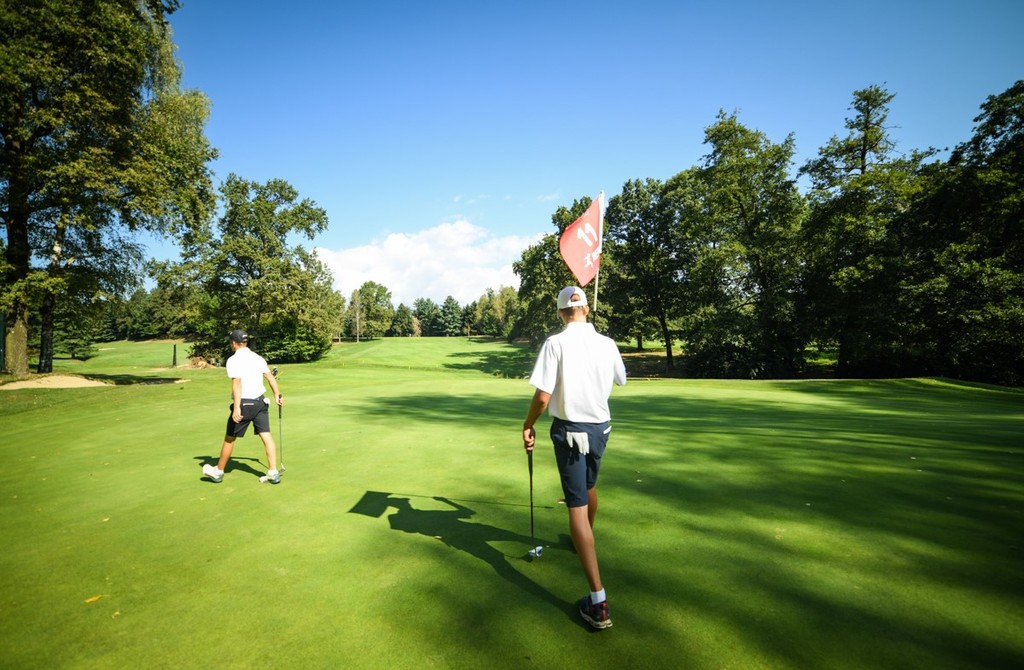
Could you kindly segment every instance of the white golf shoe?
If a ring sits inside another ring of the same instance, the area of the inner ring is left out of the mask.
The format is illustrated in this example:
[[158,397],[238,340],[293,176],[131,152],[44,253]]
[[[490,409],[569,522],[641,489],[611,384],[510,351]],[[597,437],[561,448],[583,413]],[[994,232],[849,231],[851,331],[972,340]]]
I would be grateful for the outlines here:
[[215,483],[220,483],[223,478],[224,472],[215,466],[208,464],[204,464],[202,468],[203,474]]

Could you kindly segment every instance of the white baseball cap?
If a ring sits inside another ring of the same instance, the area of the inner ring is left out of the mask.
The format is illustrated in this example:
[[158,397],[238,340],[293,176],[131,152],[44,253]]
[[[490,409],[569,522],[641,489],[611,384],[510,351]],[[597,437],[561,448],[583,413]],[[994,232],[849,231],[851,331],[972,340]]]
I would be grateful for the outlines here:
[[[559,310],[571,307],[584,306],[588,305],[586,294],[581,288],[574,286],[569,286],[562,289],[559,294],[557,300],[557,308]],[[574,296],[579,296],[574,300]]]

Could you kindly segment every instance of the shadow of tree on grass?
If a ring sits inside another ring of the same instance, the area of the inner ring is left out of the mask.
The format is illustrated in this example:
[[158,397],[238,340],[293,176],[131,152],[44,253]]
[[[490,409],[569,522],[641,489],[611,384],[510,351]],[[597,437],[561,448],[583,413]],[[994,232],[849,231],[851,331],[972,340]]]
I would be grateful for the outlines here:
[[537,354],[523,344],[507,344],[499,351],[488,351],[484,352],[468,351],[450,355],[449,358],[458,359],[459,362],[444,362],[444,367],[457,370],[478,370],[494,376],[509,378],[526,378],[532,369]]

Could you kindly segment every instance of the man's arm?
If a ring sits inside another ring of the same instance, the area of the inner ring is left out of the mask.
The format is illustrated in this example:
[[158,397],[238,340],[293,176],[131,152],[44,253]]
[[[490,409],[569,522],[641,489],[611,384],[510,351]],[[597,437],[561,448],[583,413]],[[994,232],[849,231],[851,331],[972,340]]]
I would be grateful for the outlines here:
[[283,405],[283,397],[280,393],[276,377],[269,371],[262,374],[271,387],[275,400],[278,405]]
[[232,391],[233,407],[232,418],[237,423],[242,420],[241,403],[242,398],[241,387],[241,377],[232,378]]
[[535,430],[533,426],[543,413],[547,407],[550,399],[550,394],[537,389],[531,401],[528,413],[523,425],[523,437],[524,449],[529,452],[533,450],[536,437]]
[[614,383],[617,385],[622,386],[626,384],[627,379],[626,370],[621,356],[616,349],[617,359],[614,372]]

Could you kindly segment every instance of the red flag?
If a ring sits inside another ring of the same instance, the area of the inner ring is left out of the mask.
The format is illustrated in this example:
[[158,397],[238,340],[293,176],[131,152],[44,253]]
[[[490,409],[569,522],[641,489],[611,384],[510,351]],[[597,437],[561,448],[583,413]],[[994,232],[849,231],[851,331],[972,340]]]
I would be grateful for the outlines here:
[[597,274],[600,261],[603,227],[603,203],[604,197],[602,192],[579,218],[566,228],[560,237],[559,246],[561,256],[582,287],[589,283]]

